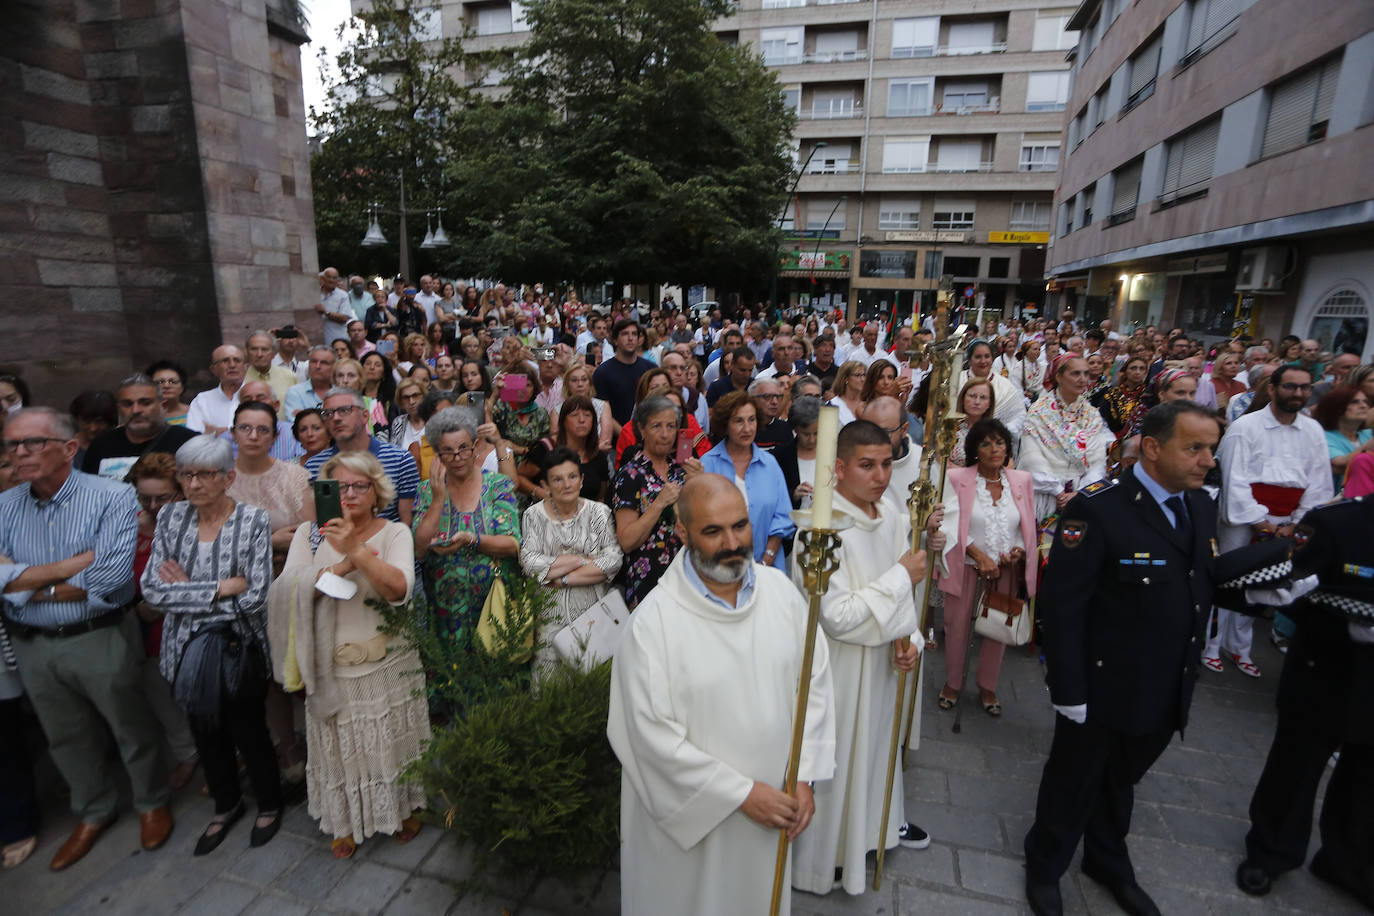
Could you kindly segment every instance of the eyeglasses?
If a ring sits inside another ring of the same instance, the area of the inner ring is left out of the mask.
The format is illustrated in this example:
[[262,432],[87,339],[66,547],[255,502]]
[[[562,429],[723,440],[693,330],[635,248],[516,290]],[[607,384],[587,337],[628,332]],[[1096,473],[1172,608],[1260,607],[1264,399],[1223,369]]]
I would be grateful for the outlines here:
[[6,452],[19,452],[32,453],[40,451],[50,442],[63,442],[68,440],[56,437],[27,437],[22,439],[4,439],[2,443]]
[[270,435],[274,432],[271,427],[263,426],[257,426],[249,424],[241,424],[234,427],[235,431],[246,436],[266,436]]
[[156,506],[163,506],[175,501],[176,497],[171,494],[165,494],[145,495],[139,494],[137,498],[138,503],[145,508],[150,508]]
[[369,492],[373,487],[372,481],[363,481],[354,483],[344,482],[339,482],[339,491],[344,494],[351,493],[355,493],[360,495]]
[[781,393],[761,393],[755,396],[764,400],[779,400],[783,397]]
[[180,470],[176,472],[176,477],[185,484],[193,483],[200,480],[210,481],[224,473],[222,470]]
[[457,458],[465,458],[471,455],[474,451],[474,446],[468,445],[453,449],[439,449],[436,454],[443,460],[447,461]]
[[1282,383],[1277,386],[1280,390],[1292,392],[1308,392],[1312,391],[1314,386],[1311,384],[1287,383]]
[[327,409],[323,409],[319,412],[324,419],[329,420],[335,416],[346,417],[356,410],[362,410],[354,404],[341,407]]

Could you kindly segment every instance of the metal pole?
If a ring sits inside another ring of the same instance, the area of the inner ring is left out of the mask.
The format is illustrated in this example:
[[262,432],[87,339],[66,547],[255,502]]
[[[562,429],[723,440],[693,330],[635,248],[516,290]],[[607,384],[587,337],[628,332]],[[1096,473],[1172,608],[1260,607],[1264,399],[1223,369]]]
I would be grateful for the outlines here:
[[[777,220],[777,227],[780,231],[787,212],[787,208],[791,206],[801,179],[811,161],[819,150],[829,145],[826,141],[817,141],[806,159],[801,166],[789,192],[785,205]],[[778,266],[776,262],[773,267],[770,297],[770,301],[775,308],[779,308],[777,299],[778,285]]]
[[399,273],[405,279],[407,283],[411,281],[408,235],[407,230],[404,170],[400,170],[399,227]]

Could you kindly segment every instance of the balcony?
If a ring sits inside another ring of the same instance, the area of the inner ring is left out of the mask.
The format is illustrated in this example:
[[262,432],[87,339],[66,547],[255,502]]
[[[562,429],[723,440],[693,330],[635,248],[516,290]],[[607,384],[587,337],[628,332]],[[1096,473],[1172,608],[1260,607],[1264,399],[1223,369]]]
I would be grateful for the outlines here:
[[981,161],[977,163],[951,163],[947,165],[939,163],[930,164],[929,170],[938,173],[988,173],[994,171],[994,163],[990,161]]
[[965,103],[961,102],[945,103],[936,106],[936,113],[947,115],[966,115],[996,113],[1000,113],[1000,97],[994,96],[982,102]]
[[857,174],[862,171],[860,162],[847,160],[822,162],[814,159],[805,174],[810,175],[836,175]]
[[797,114],[798,120],[828,120],[860,118],[864,115],[862,103],[850,101],[848,102],[832,102],[828,104],[814,105],[810,108],[803,108],[798,110]]
[[1048,219],[1042,220],[1017,220],[1013,219],[1008,222],[1008,230],[1013,231],[1049,232],[1051,227]]
[[935,51],[935,56],[957,56],[999,53],[1006,53],[1007,47],[1005,42],[973,46],[953,46],[945,45],[937,47]]
[[[803,55],[799,62],[809,64],[818,64],[841,63],[864,61],[868,59],[868,51],[864,49],[823,52],[814,52]],[[789,61],[794,63],[799,61]]]

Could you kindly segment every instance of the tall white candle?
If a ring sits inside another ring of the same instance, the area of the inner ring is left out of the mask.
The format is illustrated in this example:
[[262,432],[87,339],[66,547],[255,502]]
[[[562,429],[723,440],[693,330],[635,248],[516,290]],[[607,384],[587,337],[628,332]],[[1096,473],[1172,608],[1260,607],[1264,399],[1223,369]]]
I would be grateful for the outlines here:
[[830,528],[832,519],[832,502],[834,487],[834,469],[837,453],[837,440],[839,428],[838,408],[834,406],[822,406],[819,412],[815,461],[815,479],[813,487],[812,528]]
[[956,349],[950,358],[950,371],[948,392],[949,396],[949,413],[959,413],[958,395],[962,385],[960,377],[965,353],[960,349]]

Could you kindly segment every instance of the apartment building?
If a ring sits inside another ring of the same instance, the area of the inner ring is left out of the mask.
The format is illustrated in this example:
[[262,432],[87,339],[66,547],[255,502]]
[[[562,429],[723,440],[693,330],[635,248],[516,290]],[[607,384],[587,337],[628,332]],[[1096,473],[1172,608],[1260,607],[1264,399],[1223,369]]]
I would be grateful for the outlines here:
[[782,253],[779,301],[846,308],[851,315],[898,312],[909,317],[914,302],[931,307],[941,274],[954,276],[957,304],[1008,310],[1043,306],[1045,251],[1052,225],[1052,200],[1070,84],[1068,54],[1078,37],[1066,30],[1072,5],[1015,0],[740,0],[734,13],[714,23],[722,39],[756,46],[798,117],[793,144],[800,174],[795,197],[778,219],[788,238]]
[[1070,307],[1092,319],[1113,318],[1120,326],[1176,325],[1205,338],[1225,337],[1237,329],[1272,338],[1290,332],[1319,339],[1326,349],[1353,348],[1369,358],[1374,349],[1368,326],[1374,291],[1374,28],[1374,3],[1343,0],[1085,0],[1067,23],[1080,34],[1072,63],[1072,84],[1048,269],[1051,308]]

